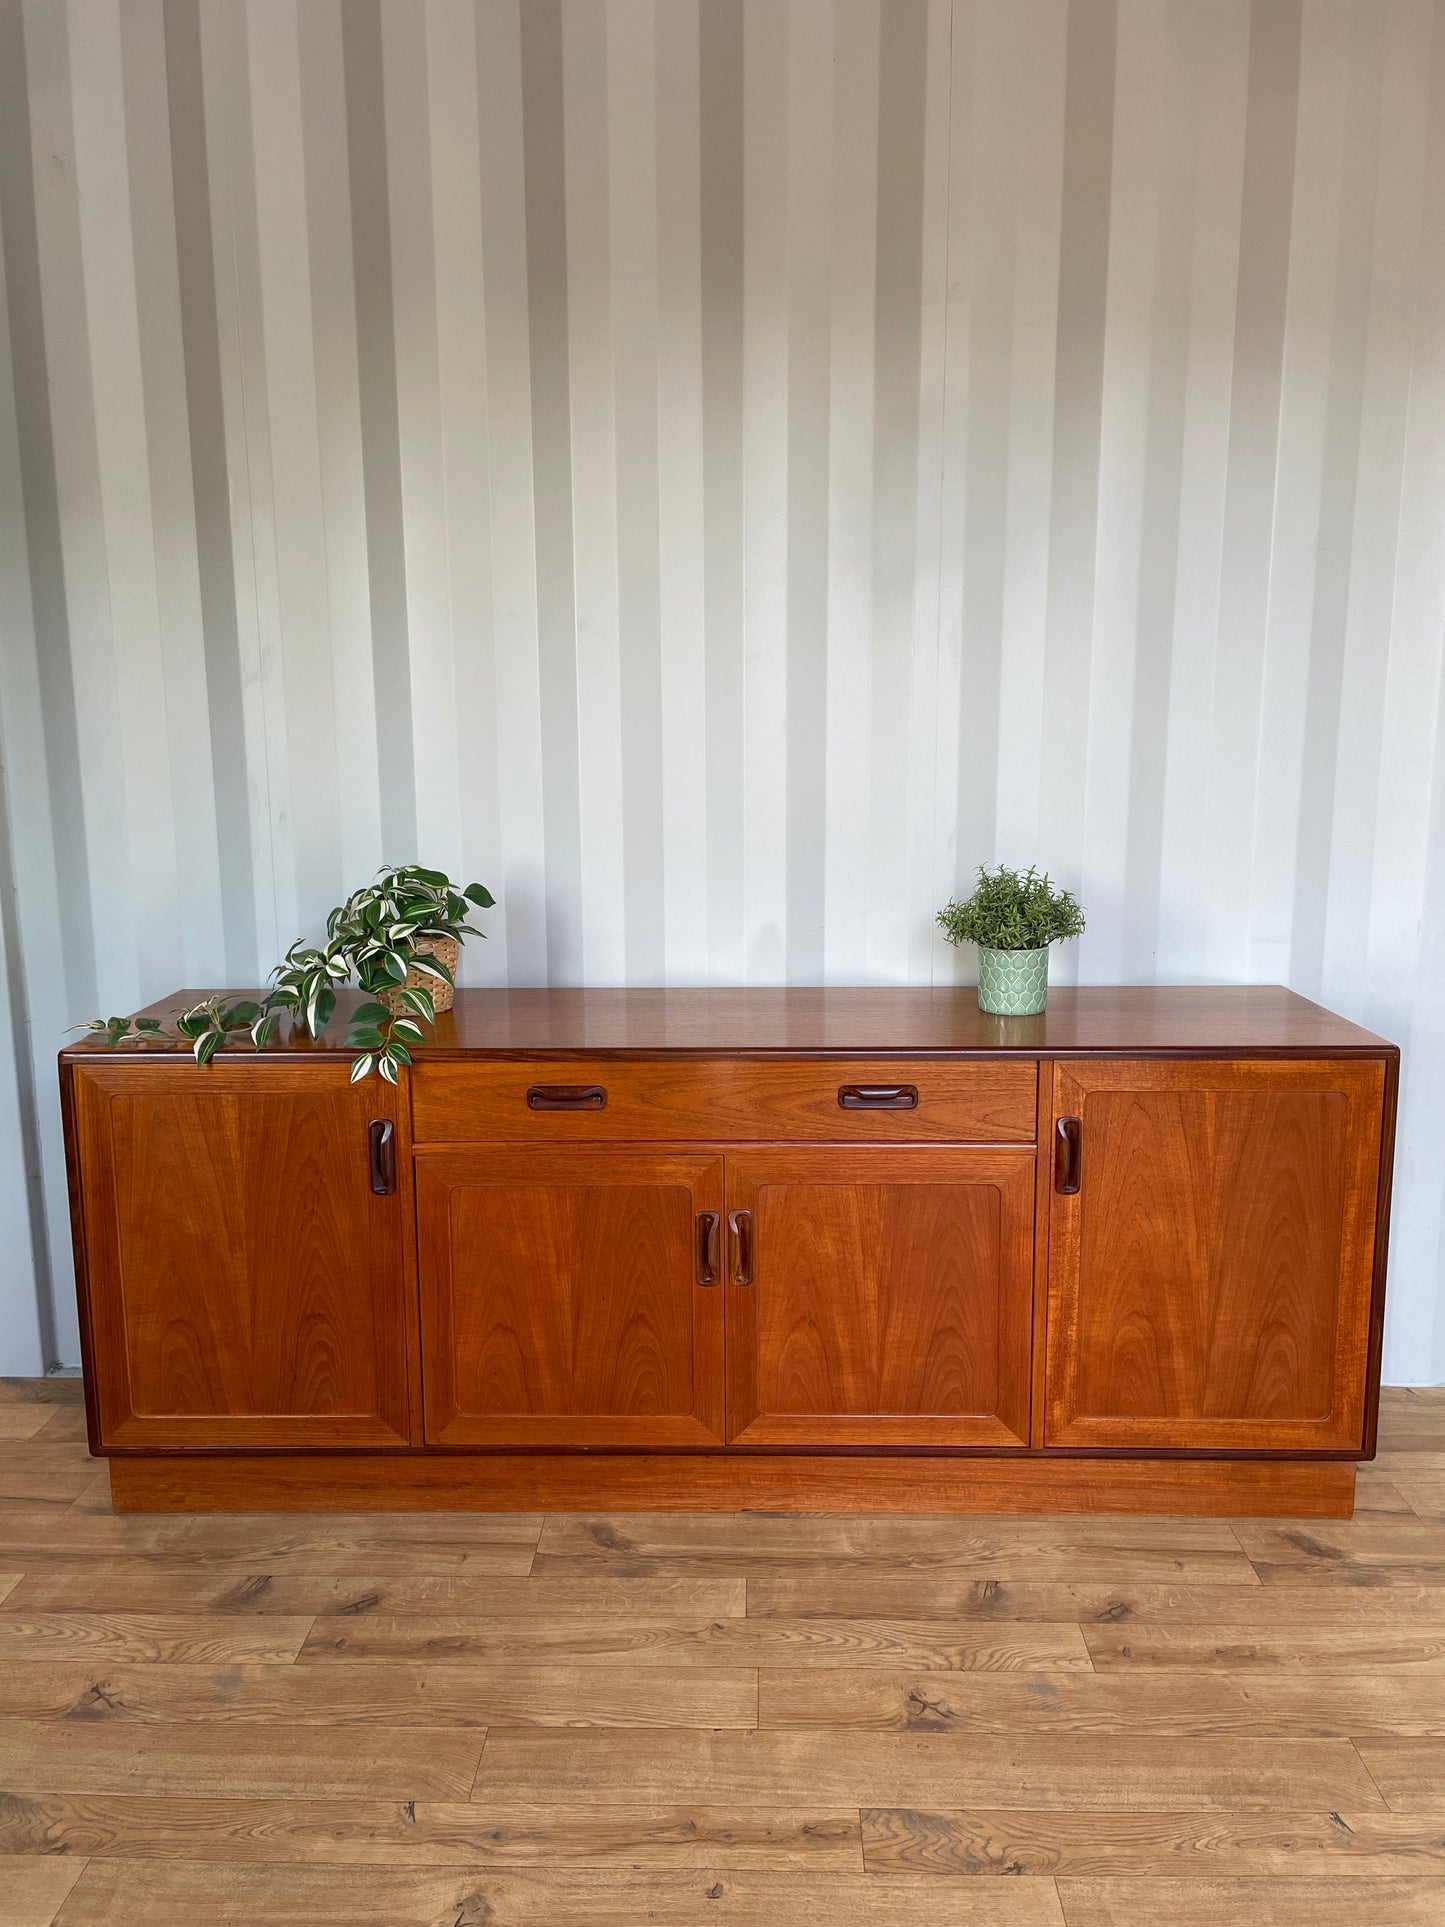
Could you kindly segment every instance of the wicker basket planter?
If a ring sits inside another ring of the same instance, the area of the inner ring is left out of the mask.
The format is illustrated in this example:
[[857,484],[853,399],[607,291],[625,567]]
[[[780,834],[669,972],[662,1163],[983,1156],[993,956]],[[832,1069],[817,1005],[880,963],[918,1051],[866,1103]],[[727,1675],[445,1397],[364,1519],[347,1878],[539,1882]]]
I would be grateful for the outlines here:
[[[440,977],[421,970],[414,965],[409,968],[405,983],[378,993],[378,998],[394,1015],[401,1010],[400,991],[408,987],[425,988],[431,992],[437,1014],[453,1008],[454,994],[453,984]],[[455,976],[458,964],[460,946],[456,939],[418,937],[413,947],[417,954],[434,955]]]

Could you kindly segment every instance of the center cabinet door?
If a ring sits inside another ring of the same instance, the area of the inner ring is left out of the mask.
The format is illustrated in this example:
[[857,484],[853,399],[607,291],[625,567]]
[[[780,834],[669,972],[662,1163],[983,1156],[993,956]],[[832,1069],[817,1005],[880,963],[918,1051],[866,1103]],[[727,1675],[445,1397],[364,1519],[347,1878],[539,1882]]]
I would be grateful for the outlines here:
[[418,1153],[416,1172],[426,1434],[431,1444],[492,1446],[697,1446],[723,1443],[722,1157],[694,1152],[486,1147]]
[[748,1445],[1025,1447],[1029,1438],[1034,1162],[1033,1149],[949,1149],[920,1147],[749,1151],[728,1156],[729,1264],[728,1303],[729,1438]]

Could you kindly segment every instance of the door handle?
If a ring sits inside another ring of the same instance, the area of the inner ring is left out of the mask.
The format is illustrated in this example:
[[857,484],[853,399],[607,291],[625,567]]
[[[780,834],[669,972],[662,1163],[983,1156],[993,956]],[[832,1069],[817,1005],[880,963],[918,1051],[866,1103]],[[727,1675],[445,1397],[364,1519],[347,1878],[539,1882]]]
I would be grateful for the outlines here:
[[720,1214],[714,1211],[699,1211],[695,1216],[696,1256],[696,1282],[702,1286],[715,1286],[719,1281],[720,1257]]
[[729,1229],[732,1234],[734,1250],[734,1278],[738,1285],[747,1286],[753,1284],[753,1223],[752,1212],[745,1210],[734,1210],[728,1214]]
[[527,1089],[526,1098],[527,1106],[534,1110],[588,1110],[605,1108],[608,1095],[604,1086],[533,1085]]
[[838,1091],[838,1106],[843,1109],[896,1110],[917,1108],[919,1101],[917,1087],[913,1085],[876,1086],[874,1085],[843,1085]]
[[369,1126],[370,1182],[372,1194],[387,1195],[396,1189],[395,1125],[391,1119],[372,1119]]
[[1081,1185],[1081,1120],[1075,1116],[1066,1116],[1058,1119],[1056,1124],[1054,1189],[1061,1195],[1074,1195],[1079,1193]]

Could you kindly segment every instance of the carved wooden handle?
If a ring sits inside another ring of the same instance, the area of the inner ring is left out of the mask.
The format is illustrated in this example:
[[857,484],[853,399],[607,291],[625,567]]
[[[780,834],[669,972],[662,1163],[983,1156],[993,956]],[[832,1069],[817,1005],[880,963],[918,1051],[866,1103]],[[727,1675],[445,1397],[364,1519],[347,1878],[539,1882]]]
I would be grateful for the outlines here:
[[720,1258],[720,1215],[714,1211],[700,1211],[695,1216],[696,1250],[696,1278],[699,1285],[714,1286],[719,1282]]
[[870,1085],[845,1085],[838,1089],[838,1107],[845,1109],[894,1110],[917,1108],[919,1101],[917,1087],[913,1085],[874,1086]]
[[735,1210],[729,1213],[728,1222],[734,1244],[734,1277],[737,1284],[747,1286],[753,1283],[753,1221],[751,1212],[744,1210]]
[[395,1128],[391,1119],[372,1119],[369,1126],[370,1179],[372,1194],[387,1195],[395,1189],[396,1177]]
[[535,1085],[528,1088],[526,1096],[527,1107],[537,1110],[585,1110],[605,1108],[608,1095],[604,1086]]
[[1074,1195],[1080,1192],[1081,1178],[1081,1120],[1073,1115],[1058,1118],[1056,1125],[1055,1160],[1055,1190],[1062,1195]]

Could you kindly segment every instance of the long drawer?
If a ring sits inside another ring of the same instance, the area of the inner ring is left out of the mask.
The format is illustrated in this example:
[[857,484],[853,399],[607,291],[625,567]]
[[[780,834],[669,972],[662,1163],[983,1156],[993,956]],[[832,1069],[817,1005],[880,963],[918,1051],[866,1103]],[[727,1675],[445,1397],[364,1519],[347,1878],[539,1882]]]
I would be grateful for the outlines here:
[[411,1075],[415,1143],[682,1141],[1033,1142],[1036,1123],[1037,1068],[1034,1062],[954,1058],[625,1058],[534,1055],[508,1059],[419,1062]]

